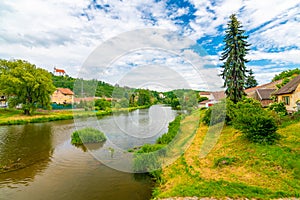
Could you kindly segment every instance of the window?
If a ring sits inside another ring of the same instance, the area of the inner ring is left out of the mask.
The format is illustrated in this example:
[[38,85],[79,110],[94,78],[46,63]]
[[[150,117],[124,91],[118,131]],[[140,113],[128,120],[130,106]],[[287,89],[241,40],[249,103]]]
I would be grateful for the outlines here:
[[286,105],[290,105],[290,97],[288,96],[283,96],[282,99],[285,104]]

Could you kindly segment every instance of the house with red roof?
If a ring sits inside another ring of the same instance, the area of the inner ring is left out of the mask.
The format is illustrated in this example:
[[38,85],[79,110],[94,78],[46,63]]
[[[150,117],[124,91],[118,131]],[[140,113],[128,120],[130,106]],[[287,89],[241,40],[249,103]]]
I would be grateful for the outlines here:
[[54,92],[51,97],[51,101],[52,103],[61,104],[72,104],[74,99],[74,95],[73,91],[72,91],[68,88],[57,88]]

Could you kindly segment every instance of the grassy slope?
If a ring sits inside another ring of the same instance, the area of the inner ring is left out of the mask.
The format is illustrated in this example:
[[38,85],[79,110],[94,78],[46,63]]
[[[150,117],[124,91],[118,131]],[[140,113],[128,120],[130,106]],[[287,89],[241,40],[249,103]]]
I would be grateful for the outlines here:
[[[201,125],[192,144],[183,156],[174,163],[163,170],[162,181],[154,190],[154,198],[181,196],[216,197],[222,198],[227,197],[242,197],[266,199],[282,197],[300,197],[300,122],[283,128],[278,131],[283,137],[278,144],[270,146],[249,143],[240,137],[240,133],[231,127],[225,127],[218,142],[211,152],[204,158],[200,159],[199,156],[201,143],[207,130],[207,126]],[[234,158],[235,161],[229,165],[223,165],[216,167],[215,164],[216,160],[225,157]]]

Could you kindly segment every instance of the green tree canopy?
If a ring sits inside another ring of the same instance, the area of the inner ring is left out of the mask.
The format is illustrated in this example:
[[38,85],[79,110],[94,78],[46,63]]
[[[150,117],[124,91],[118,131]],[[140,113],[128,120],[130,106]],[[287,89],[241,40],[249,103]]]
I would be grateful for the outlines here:
[[245,89],[246,89],[250,88],[255,87],[259,84],[258,83],[254,76],[254,74],[252,70],[253,69],[250,69],[247,78],[246,76]]
[[282,80],[280,79],[290,78],[294,76],[296,76],[300,74],[300,69],[298,68],[294,68],[296,69],[292,69],[286,70],[277,75],[275,75],[275,77],[271,80],[273,81]]
[[245,57],[249,49],[247,48],[251,45],[245,40],[249,37],[244,34],[246,32],[242,28],[241,22],[238,21],[236,16],[234,13],[230,16],[230,20],[227,25],[227,30],[225,31],[225,35],[224,42],[225,44],[220,60],[225,62],[221,67],[223,69],[220,75],[224,80],[224,86],[226,89],[225,94],[235,103],[241,100],[244,95],[244,90],[246,75],[246,68],[245,63],[249,62]]
[[17,105],[21,104],[25,115],[30,115],[38,106],[42,106],[46,108],[50,108],[51,94],[54,92],[55,88],[52,82],[52,75],[47,71],[43,69],[39,68],[32,64],[26,61],[20,60],[14,60],[10,61],[4,60],[0,60],[0,87],[5,94],[9,96],[9,106],[14,107]]

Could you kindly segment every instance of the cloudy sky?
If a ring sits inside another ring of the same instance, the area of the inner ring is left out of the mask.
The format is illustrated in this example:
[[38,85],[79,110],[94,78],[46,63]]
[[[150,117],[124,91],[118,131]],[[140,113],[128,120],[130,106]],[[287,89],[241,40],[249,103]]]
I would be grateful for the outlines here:
[[[37,0],[1,0],[0,5],[0,59],[23,59],[35,64],[52,72],[54,66],[65,69],[69,75],[76,76],[93,51],[102,44],[129,31],[148,28],[156,28],[171,31],[194,42],[190,42],[190,51],[200,55],[199,48],[201,47],[210,63],[202,66],[206,66],[206,70],[217,70],[220,64],[219,59],[223,47],[222,42],[228,18],[232,13],[236,13],[244,28],[249,36],[248,40],[251,44],[251,50],[247,58],[252,60],[246,65],[254,70],[257,79],[261,84],[270,81],[273,76],[284,70],[300,67],[300,3],[296,0],[222,0],[113,0]],[[115,66],[122,65],[122,67],[111,68],[107,74],[105,81],[113,83],[118,82],[116,73],[133,68],[142,60],[144,65],[156,66],[155,69],[160,69],[157,65],[173,66],[172,70],[176,71],[176,67],[186,63],[180,59],[181,55],[159,53],[156,49],[152,52],[139,50],[133,53],[129,53],[115,60]],[[152,56],[148,57],[139,58],[143,53]],[[194,83],[191,87],[201,87],[199,83]],[[185,70],[175,72],[180,75]],[[183,48],[188,49],[184,43]],[[144,39],[148,38],[144,34]]]

